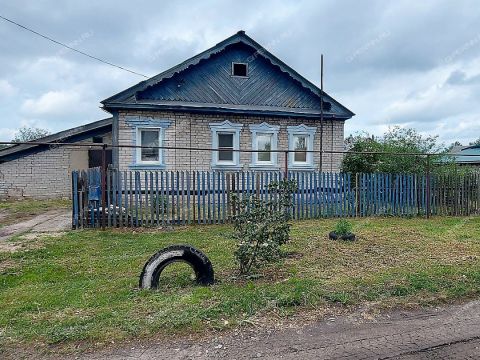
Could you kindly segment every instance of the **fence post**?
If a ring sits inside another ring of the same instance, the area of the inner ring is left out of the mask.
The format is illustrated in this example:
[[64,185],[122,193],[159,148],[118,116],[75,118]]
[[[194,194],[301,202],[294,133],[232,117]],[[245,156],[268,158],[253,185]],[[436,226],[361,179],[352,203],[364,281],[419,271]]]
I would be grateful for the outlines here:
[[430,194],[430,156],[428,153],[426,156],[427,161],[426,168],[426,218],[429,219],[430,217],[430,207],[431,203]]
[[102,149],[102,165],[101,172],[102,180],[101,184],[102,198],[102,230],[105,230],[105,226],[106,218],[105,220],[106,212],[106,196],[105,192],[106,186],[105,182],[106,180],[106,152],[107,144],[103,144]]
[[285,177],[284,175],[285,180],[288,180],[288,156],[289,154],[287,149],[285,152],[285,157],[284,161],[285,167]]

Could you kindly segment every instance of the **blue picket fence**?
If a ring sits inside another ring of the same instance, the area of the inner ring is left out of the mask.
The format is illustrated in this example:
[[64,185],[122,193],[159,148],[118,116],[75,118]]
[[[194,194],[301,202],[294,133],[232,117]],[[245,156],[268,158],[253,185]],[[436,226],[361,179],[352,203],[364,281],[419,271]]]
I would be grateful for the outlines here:
[[[159,226],[179,224],[216,224],[229,222],[235,214],[235,206],[232,201],[232,194],[236,194],[238,198],[255,195],[264,200],[271,200],[275,193],[268,191],[268,183],[284,179],[285,174],[281,172],[251,171],[230,172],[208,171],[118,171],[110,168],[105,175],[105,212],[102,206],[102,176],[99,167],[85,171],[72,171],[73,228],[100,227],[105,220],[105,226],[122,227]],[[409,216],[424,215],[428,212],[432,215],[465,215],[478,214],[480,207],[479,175],[458,177],[414,175],[410,174],[363,174],[304,172],[289,171],[288,178],[296,181],[297,189],[293,195],[293,205],[290,210],[293,219],[305,219],[325,217]]]

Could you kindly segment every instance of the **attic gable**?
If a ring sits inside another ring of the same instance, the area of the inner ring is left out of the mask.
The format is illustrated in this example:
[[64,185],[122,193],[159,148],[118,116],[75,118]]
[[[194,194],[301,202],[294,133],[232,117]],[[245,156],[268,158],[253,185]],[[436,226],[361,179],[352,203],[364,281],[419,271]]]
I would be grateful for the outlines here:
[[[206,108],[252,112],[273,111],[281,113],[318,115],[320,111],[320,90],[271,54],[243,33],[239,32],[208,50],[146,81],[140,83],[102,102],[106,109],[125,106],[146,107],[183,107]],[[326,117],[350,118],[354,114],[324,92],[324,113]],[[247,76],[238,77],[232,75],[232,67],[234,63],[247,64]]]

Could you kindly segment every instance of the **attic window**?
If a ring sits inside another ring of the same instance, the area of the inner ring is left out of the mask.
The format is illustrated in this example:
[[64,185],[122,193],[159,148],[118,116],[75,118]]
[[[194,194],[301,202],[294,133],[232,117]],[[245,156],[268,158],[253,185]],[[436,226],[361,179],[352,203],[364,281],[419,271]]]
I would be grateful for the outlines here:
[[248,68],[247,63],[232,63],[232,75],[234,76],[247,77],[247,72]]

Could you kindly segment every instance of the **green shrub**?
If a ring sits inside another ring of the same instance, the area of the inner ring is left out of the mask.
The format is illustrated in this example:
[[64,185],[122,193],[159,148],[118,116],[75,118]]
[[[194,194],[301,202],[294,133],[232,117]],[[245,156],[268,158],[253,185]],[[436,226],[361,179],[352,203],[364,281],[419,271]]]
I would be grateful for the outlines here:
[[340,219],[336,224],[335,229],[336,234],[340,236],[346,235],[351,233],[353,228],[352,224],[348,221],[344,219]]
[[238,246],[235,255],[237,261],[238,261],[241,274],[246,274],[265,263],[278,259],[281,254],[280,246],[289,241],[290,227],[290,208],[292,201],[292,194],[296,187],[296,182],[289,180],[283,180],[279,182],[273,182],[268,185],[271,200],[263,200],[254,195],[250,196],[244,196],[240,200],[236,194],[232,194],[237,214],[233,219],[235,232],[233,237],[238,241]]

